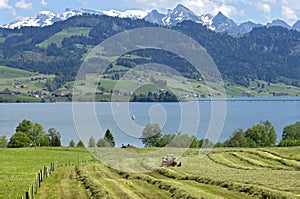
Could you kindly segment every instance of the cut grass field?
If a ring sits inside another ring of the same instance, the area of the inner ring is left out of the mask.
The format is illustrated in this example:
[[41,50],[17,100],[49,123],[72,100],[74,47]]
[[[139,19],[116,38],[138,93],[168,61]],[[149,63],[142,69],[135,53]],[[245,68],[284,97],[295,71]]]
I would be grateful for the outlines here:
[[[50,148],[0,149],[0,157],[1,161],[0,170],[0,198],[17,198],[24,194],[34,182],[37,173],[42,167],[54,161],[58,161],[58,166],[52,174],[42,182],[42,186],[34,198],[254,198],[300,198],[299,161],[296,156],[300,153],[300,147],[292,148],[275,148],[259,149],[237,148],[216,148],[209,154],[199,158],[199,150],[195,149],[186,150],[175,148],[129,149],[103,148],[91,149],[90,153],[84,149],[70,148]],[[173,152],[182,163],[182,167],[160,167],[161,157]],[[98,160],[94,159],[91,154],[95,155]],[[205,149],[200,149],[200,152],[205,152]],[[71,165],[67,164],[69,158]]]
[[37,177],[37,174],[43,167],[45,164],[48,168],[52,162],[57,161],[58,166],[66,165],[70,161],[71,164],[76,164],[81,161],[88,161],[92,159],[91,155],[87,151],[83,149],[51,148],[23,148],[21,149],[0,149],[0,191],[0,198],[20,198],[34,184]]
[[91,196],[90,192],[86,189],[78,179],[77,173],[76,172],[74,166],[63,166],[65,167],[60,167],[56,169],[50,177],[44,180],[43,184],[35,198],[45,198],[49,199],[51,198],[55,199],[62,198],[60,199],[70,198],[87,199],[91,197]]

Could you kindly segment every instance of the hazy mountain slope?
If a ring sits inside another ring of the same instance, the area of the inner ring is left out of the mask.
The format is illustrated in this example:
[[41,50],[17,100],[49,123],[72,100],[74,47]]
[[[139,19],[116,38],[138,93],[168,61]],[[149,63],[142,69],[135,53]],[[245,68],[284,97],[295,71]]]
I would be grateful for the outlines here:
[[[142,27],[152,27],[157,25],[141,20],[133,20],[126,18],[122,19],[113,17],[92,15],[84,15],[70,18],[65,21],[58,22],[51,26],[47,26],[42,28],[36,27],[24,28],[12,30],[10,29],[0,29],[1,40],[0,41],[0,65],[4,65],[12,67],[34,71],[39,71],[46,74],[57,74],[62,78],[61,81],[65,81],[73,79],[76,75],[77,71],[81,64],[83,56],[88,52],[90,48],[100,43],[110,36],[126,30]],[[294,30],[290,30],[280,27],[265,27],[255,28],[250,33],[240,37],[233,37],[229,35],[215,32],[208,29],[201,24],[190,21],[185,21],[170,28],[184,33],[196,40],[204,47],[205,47],[216,63],[224,79],[242,85],[248,85],[250,79],[259,79],[271,82],[281,81],[293,85],[300,86],[300,73],[300,33]],[[154,61],[172,66],[184,74],[189,77],[196,77],[189,68],[189,64],[180,59],[175,55],[171,54],[167,56],[163,52],[144,51],[140,52],[134,52],[142,56],[149,57]],[[58,34],[63,36],[62,40],[49,42],[49,39]],[[126,67],[133,67],[140,63],[133,61],[128,62],[124,62]],[[78,30],[78,34],[68,34],[68,30]],[[40,45],[41,43],[45,44],[48,40],[48,45]]]

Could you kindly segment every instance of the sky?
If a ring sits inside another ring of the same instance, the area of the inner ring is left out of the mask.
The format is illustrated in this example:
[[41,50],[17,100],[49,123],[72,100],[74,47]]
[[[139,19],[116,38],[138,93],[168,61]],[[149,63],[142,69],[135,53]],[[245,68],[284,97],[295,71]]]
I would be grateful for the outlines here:
[[205,14],[209,13],[215,15],[220,11],[228,17],[234,19],[238,24],[249,20],[258,23],[265,24],[275,19],[284,19],[288,24],[293,25],[300,17],[300,5],[299,0],[0,0],[0,24],[7,24],[21,17],[27,16],[31,17],[36,15],[39,12],[43,10],[48,10],[58,14],[63,12],[67,8],[87,8],[99,10],[106,10],[113,9],[122,11],[130,9],[135,9],[150,10],[155,9],[162,12],[166,12],[169,8],[174,9],[179,2],[198,14]]

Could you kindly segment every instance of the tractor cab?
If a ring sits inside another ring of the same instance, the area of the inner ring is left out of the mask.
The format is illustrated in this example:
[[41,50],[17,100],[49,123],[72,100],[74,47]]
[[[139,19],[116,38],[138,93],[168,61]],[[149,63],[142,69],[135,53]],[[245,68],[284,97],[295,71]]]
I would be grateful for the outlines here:
[[177,164],[176,160],[175,162],[176,157],[175,159],[174,154],[167,154],[167,156],[162,158],[162,165],[160,166],[176,166]]

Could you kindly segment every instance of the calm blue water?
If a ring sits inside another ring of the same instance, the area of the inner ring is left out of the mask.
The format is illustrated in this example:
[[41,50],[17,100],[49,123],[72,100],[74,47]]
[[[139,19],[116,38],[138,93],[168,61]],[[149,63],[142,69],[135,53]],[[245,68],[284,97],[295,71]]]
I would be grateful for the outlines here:
[[[162,128],[162,133],[173,133],[178,132],[191,133],[191,131],[196,130],[198,138],[202,138],[208,130],[212,115],[210,101],[198,101],[198,104],[190,109],[187,102],[180,105],[179,103],[131,103],[125,112],[121,110],[127,104],[123,103],[114,103],[115,111],[113,115],[111,103],[95,103],[95,112],[101,132],[94,130],[94,124],[88,117],[81,121],[83,125],[79,129],[79,134],[73,118],[72,103],[22,104],[0,104],[0,135],[5,135],[9,137],[13,134],[18,123],[25,119],[40,123],[47,130],[52,127],[56,128],[62,134],[62,145],[68,145],[71,139],[77,142],[80,138],[85,141],[92,135],[97,139],[102,137],[104,131],[109,128],[114,136],[118,146],[128,143],[139,147],[143,146],[141,142],[138,138],[140,135],[135,132],[135,129],[140,129],[150,121],[159,123]],[[233,131],[240,128],[245,130],[263,120],[269,120],[274,126],[280,141],[283,128],[287,125],[300,121],[300,97],[295,98],[264,98],[260,100],[249,100],[245,98],[248,101],[235,100],[233,99],[226,101],[226,113],[225,122],[219,138],[220,141],[224,141],[231,135]],[[198,107],[199,111],[195,116],[195,111]],[[131,119],[134,114],[135,120]],[[183,121],[184,124],[179,124]]]

